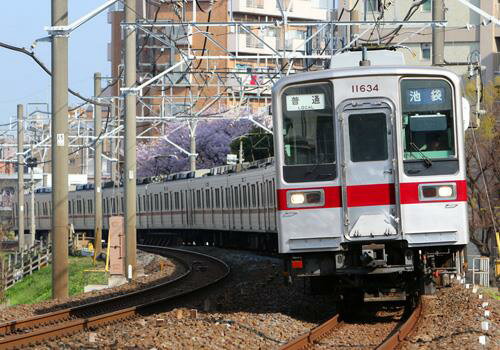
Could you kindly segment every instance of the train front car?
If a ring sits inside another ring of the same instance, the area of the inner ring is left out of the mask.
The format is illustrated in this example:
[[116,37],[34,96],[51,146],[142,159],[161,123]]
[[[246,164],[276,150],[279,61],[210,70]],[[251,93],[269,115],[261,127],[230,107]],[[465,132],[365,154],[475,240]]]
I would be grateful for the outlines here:
[[310,278],[312,289],[336,291],[340,299],[399,300],[407,298],[409,292],[423,289],[429,293],[440,275],[461,272],[464,248],[468,241],[465,165],[463,135],[468,123],[467,104],[462,97],[459,77],[445,69],[372,66],[330,70],[293,75],[279,81],[273,91],[273,111],[275,138],[278,201],[277,212],[279,251],[287,257],[286,273],[290,280],[299,277]]

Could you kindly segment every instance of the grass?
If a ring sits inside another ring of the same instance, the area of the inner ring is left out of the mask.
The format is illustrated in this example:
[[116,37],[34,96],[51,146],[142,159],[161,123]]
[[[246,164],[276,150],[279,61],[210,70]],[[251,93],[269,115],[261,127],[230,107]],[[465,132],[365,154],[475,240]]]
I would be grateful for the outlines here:
[[481,293],[487,295],[493,299],[498,300],[500,300],[500,293],[498,289],[499,288],[495,288],[489,287],[491,288],[480,288]]
[[[30,276],[27,276],[22,280],[6,291],[6,297],[10,305],[25,304],[29,304],[51,299],[52,291],[52,271],[51,264],[34,273]],[[72,295],[83,293],[85,284],[107,284],[107,278],[103,272],[84,272],[84,270],[104,267],[104,262],[97,262],[97,266],[93,266],[92,257],[69,257],[69,294]]]

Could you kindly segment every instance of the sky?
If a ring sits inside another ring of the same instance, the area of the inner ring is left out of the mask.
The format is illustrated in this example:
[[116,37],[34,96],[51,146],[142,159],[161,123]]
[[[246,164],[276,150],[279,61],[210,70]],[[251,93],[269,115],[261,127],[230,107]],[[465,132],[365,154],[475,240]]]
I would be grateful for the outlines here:
[[[2,84],[0,86],[0,123],[8,123],[11,117],[16,115],[17,104],[24,104],[26,109],[32,112],[36,106],[28,106],[27,103],[50,103],[50,77],[30,58],[23,54],[0,48],[0,75]],[[110,64],[107,60],[107,44],[110,40],[110,26],[107,22],[107,12],[106,10],[76,30],[69,37],[69,86],[85,96],[93,96],[93,74],[100,71],[103,76],[109,76]],[[51,0],[2,0],[2,11],[0,11],[0,41],[11,45],[28,48],[36,39],[48,36],[44,28],[51,25]],[[68,0],[69,18],[70,23],[101,5],[106,0]],[[34,50],[36,54],[50,69],[50,52],[51,44],[47,42],[39,42]],[[71,105],[75,105],[82,101],[69,95]]]

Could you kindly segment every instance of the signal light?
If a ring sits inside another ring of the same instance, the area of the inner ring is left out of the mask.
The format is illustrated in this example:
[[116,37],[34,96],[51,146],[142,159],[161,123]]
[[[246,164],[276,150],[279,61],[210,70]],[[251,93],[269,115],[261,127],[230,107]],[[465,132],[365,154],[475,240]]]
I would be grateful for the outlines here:
[[292,269],[302,269],[303,267],[303,262],[301,258],[293,258],[291,262],[291,265]]

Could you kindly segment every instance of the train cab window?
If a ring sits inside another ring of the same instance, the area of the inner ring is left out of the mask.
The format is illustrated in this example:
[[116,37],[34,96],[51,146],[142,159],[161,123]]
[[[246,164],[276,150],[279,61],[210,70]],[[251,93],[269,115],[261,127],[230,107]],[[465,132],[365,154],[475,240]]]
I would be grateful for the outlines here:
[[361,162],[386,160],[388,157],[387,134],[387,129],[386,114],[382,113],[364,113],[362,114],[353,114],[349,116],[348,125],[349,123],[349,138],[351,158],[352,162]]
[[333,180],[336,176],[335,141],[333,111],[333,89],[331,83],[316,83],[290,87],[285,90],[282,96],[282,131],[284,147],[283,151],[284,163],[283,172],[285,181],[289,182],[322,181]]
[[406,175],[435,175],[455,173],[458,169],[458,162],[456,158],[455,135],[452,88],[447,81],[440,79],[405,79],[401,81],[402,115],[402,131],[404,166]]

